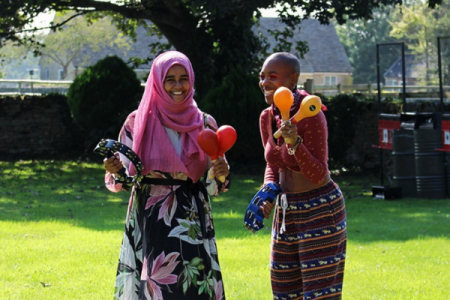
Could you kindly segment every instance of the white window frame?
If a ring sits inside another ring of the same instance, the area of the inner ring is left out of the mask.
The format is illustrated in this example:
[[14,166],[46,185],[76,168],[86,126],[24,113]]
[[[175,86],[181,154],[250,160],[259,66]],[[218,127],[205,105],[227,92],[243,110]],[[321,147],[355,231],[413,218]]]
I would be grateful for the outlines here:
[[324,85],[329,86],[333,86],[337,85],[337,76],[325,76],[324,81]]

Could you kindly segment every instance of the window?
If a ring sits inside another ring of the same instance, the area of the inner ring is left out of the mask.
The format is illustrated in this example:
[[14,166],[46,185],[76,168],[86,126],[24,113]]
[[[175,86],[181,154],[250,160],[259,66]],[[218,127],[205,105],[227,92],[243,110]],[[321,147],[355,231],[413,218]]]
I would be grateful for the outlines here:
[[39,79],[40,75],[39,73],[39,69],[35,68],[33,69],[26,69],[26,70],[28,74],[29,79]]
[[58,72],[58,79],[61,80],[63,79],[63,74],[64,70],[63,69],[59,69]]
[[324,84],[327,85],[337,85],[337,77],[335,76],[325,76],[325,80]]

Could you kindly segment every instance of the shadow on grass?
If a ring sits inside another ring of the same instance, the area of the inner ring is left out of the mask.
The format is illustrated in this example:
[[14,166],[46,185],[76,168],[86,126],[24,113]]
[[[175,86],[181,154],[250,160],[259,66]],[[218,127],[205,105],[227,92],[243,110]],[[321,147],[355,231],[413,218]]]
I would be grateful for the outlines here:
[[[0,162],[0,221],[28,221],[32,222],[49,221],[62,222],[99,231],[123,230],[129,194],[128,192],[112,193],[104,188],[103,177],[104,171],[100,161],[98,164],[72,161],[21,161],[16,162]],[[450,237],[450,199],[435,200],[413,199],[404,199],[395,201],[373,200],[370,195],[370,189],[374,178],[366,177],[352,177],[338,176],[333,179],[339,184],[346,198],[349,240],[362,243],[368,243],[378,241],[404,241],[412,239],[432,237]],[[262,184],[262,174],[255,176],[234,175],[230,191],[212,199],[213,218],[218,238],[245,239],[254,235],[245,229],[243,218],[249,202]],[[270,237],[271,219],[264,221],[265,227],[255,234]]]
[[62,222],[95,230],[122,230],[126,213],[126,206],[128,202],[129,193],[111,193],[105,187],[103,181],[104,170],[101,165],[97,166],[91,163],[58,161],[22,161],[17,162],[0,162],[0,170],[2,177],[0,184],[0,221],[27,221],[31,222],[48,221]]

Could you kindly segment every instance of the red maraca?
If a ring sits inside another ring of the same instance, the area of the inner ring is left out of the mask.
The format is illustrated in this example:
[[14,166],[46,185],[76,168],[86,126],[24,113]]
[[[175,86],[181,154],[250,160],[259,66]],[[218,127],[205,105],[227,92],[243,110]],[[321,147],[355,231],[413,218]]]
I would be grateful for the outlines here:
[[[230,149],[234,144],[237,138],[237,136],[236,132],[234,128],[228,125],[224,125],[220,127],[219,127],[217,131],[218,144],[219,146],[218,156],[223,157],[224,153]],[[225,176],[219,176],[218,178],[221,182],[225,182]]]
[[219,148],[218,138],[216,133],[213,130],[206,128],[199,132],[197,139],[200,146],[205,153],[214,161],[218,158]]
[[218,144],[219,146],[218,156],[222,157],[226,151],[228,151],[234,144],[237,138],[237,136],[236,132],[234,128],[228,125],[222,125],[217,131]]
[[[223,157],[224,153],[230,149],[234,144],[237,137],[236,132],[234,128],[228,125],[224,125],[219,128],[216,133],[210,129],[204,129],[199,132],[197,139],[200,146],[210,157],[213,162],[219,157]],[[225,176],[219,176],[218,178],[221,182],[225,182]]]

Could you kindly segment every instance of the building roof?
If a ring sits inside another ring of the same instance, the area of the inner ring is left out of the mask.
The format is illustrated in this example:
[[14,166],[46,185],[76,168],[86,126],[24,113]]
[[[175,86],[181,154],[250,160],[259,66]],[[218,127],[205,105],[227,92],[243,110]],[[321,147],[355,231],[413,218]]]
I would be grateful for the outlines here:
[[[301,73],[351,73],[352,69],[344,48],[340,41],[333,24],[325,25],[321,25],[318,20],[310,19],[306,19],[302,21],[300,30],[295,32],[294,41],[304,41],[308,42],[309,52],[304,55],[304,58],[300,58],[301,69]],[[126,61],[131,57],[138,57],[144,59],[150,56],[148,45],[153,42],[159,41],[163,43],[168,40],[164,37],[160,40],[155,36],[148,36],[144,29],[141,27],[137,29],[137,39],[127,53],[122,53],[117,49],[111,47],[105,48],[100,52],[94,53],[87,48],[83,50],[79,57],[86,57],[89,50],[90,61],[83,64],[80,58],[74,59],[74,65],[85,67],[93,64],[97,61],[109,55],[116,55],[122,58]],[[286,25],[280,22],[278,18],[269,18],[265,17],[260,19],[259,26],[254,30],[259,30],[268,40],[272,46],[276,43],[274,37],[268,34],[268,29],[272,30],[277,29],[282,31]],[[150,69],[150,63],[139,67],[141,69]],[[295,43],[292,48],[289,52],[294,52]]]
[[[132,45],[131,49],[125,52],[115,47],[104,47],[101,51],[97,52],[93,52],[89,47],[83,49],[78,57],[75,58],[73,62],[74,66],[88,67],[94,64],[101,59],[107,56],[111,56],[115,55],[122,58],[126,63],[129,58],[136,57],[143,59],[153,56],[150,54],[149,56],[149,44],[151,43],[160,41],[157,36],[151,36],[147,35],[147,31],[142,27],[138,27],[136,30],[136,41]],[[150,70],[151,63],[139,66],[139,68]],[[163,43],[168,42],[166,38],[162,36],[161,42]],[[90,60],[86,61],[82,58],[88,56]]]
[[[297,31],[294,37],[294,41],[306,41],[310,51],[304,55],[304,58],[300,58],[301,70],[302,73],[319,73],[326,72],[351,73],[352,69],[348,57],[332,23],[328,25],[321,25],[319,21],[314,19],[304,19],[300,25],[301,27],[299,32]],[[270,29],[272,30],[277,29],[282,31],[286,25],[280,22],[278,18],[261,18],[259,27],[263,33]],[[265,34],[272,46],[275,42],[274,37],[268,34]],[[291,49],[287,52],[294,52],[294,49]]]

